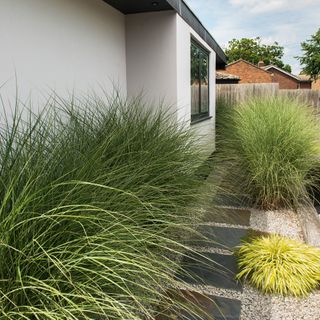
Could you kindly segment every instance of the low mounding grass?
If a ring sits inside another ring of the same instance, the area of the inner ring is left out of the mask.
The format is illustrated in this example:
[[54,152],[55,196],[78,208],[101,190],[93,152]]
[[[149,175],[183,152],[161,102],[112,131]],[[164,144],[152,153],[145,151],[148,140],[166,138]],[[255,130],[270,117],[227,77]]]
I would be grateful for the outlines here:
[[224,166],[228,168],[228,175],[226,179],[235,191],[249,196],[256,205],[264,209],[278,209],[282,207],[295,207],[301,198],[306,197],[306,188],[314,182],[314,177],[309,174],[319,160],[319,127],[310,108],[297,101],[279,97],[275,98],[265,98],[253,99],[233,108],[222,108],[220,112],[224,114],[218,130],[223,135],[219,137],[220,157]]
[[54,319],[152,319],[159,310],[166,309],[164,303],[172,304],[166,293],[169,286],[177,285],[173,275],[177,268],[176,257],[185,253],[180,242],[181,235],[195,218],[186,207],[198,199],[197,191],[201,182],[194,173],[199,165],[199,155],[188,133],[180,131],[165,112],[146,112],[139,101],[124,102],[117,98],[111,101],[94,95],[86,98],[65,100],[57,98],[49,103],[45,111],[39,116],[21,113],[17,107],[11,120],[1,128],[0,159],[0,319]]
[[305,296],[319,285],[320,277],[320,250],[302,243],[286,238],[274,234],[274,235],[259,237],[244,243],[237,252],[240,271],[237,277],[246,279],[254,286],[266,293],[279,294],[285,296],[291,295],[296,296]]

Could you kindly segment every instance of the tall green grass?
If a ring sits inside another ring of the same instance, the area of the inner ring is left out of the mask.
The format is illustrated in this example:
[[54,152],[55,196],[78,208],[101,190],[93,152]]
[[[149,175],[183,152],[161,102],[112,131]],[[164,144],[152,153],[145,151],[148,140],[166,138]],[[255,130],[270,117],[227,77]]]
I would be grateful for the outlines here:
[[249,197],[252,203],[264,209],[278,209],[284,207],[295,207],[302,198],[306,198],[306,188],[314,183],[315,177],[310,173],[319,161],[320,150],[319,145],[319,126],[311,109],[297,101],[284,98],[265,98],[253,99],[232,108],[227,108],[223,104],[220,111],[221,117],[218,128],[219,134],[219,158],[222,162],[224,167],[228,167],[225,184],[236,193]]
[[41,115],[34,115],[16,106],[13,118],[1,127],[0,158],[0,319],[46,319],[50,320],[75,319],[153,319],[159,311],[174,303],[167,295],[168,288],[178,285],[174,275],[178,267],[178,259],[185,254],[181,240],[196,217],[187,207],[199,200],[198,190],[202,182],[195,173],[200,163],[199,153],[189,133],[178,129],[167,113],[146,111],[139,100],[129,102],[116,98],[111,100],[94,95],[66,100],[56,97],[50,100]]

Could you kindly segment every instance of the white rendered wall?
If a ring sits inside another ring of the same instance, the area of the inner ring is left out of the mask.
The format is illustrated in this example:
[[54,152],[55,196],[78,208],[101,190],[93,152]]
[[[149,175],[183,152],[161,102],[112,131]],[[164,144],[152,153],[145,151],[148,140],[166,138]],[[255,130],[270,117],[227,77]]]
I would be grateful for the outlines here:
[[142,93],[145,99],[149,102],[153,102],[156,107],[159,103],[163,101],[166,106],[176,106],[177,98],[177,73],[176,40],[176,13],[172,11],[163,11],[161,12],[144,13],[127,15],[126,20],[127,70],[127,91],[129,96],[136,96]]
[[[126,15],[127,71],[127,90],[129,96],[135,96],[142,93],[148,102],[155,101],[154,106],[158,106],[158,101],[163,101],[166,106],[170,106],[180,124],[187,128],[193,129],[207,155],[211,153],[215,147],[215,76],[216,54],[178,14],[170,11]],[[191,37],[197,39],[210,54],[209,89],[209,96],[210,102],[209,111],[210,119],[191,125]]]
[[[215,88],[216,60],[216,53],[206,43],[181,17],[177,15],[177,85],[177,113],[178,121],[186,126],[191,126],[191,128],[195,133],[199,140],[199,142],[203,147],[206,154],[209,154],[214,151],[215,147],[215,103],[216,99]],[[209,68],[209,116],[212,118],[191,125],[191,55],[190,51],[191,45],[191,37],[193,37],[210,53]]]
[[103,86],[106,91],[111,93],[114,85],[126,92],[125,24],[125,16],[100,0],[0,0],[0,85],[7,83],[2,91],[9,92],[8,88],[11,88],[11,94],[14,95],[15,83],[17,79],[20,98],[23,100],[31,94],[34,101],[40,96],[54,90],[61,94],[65,94],[74,90],[84,93],[92,89],[97,90]]

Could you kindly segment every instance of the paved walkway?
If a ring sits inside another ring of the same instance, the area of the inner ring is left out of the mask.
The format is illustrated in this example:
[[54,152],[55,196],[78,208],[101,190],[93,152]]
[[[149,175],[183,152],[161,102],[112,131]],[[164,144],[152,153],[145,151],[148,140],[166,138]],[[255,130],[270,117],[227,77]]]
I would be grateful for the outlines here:
[[[193,239],[191,245],[196,249],[194,254],[183,260],[183,268],[187,275],[180,276],[183,280],[194,287],[196,291],[191,294],[197,298],[197,303],[202,306],[211,317],[217,320],[241,320],[241,298],[243,287],[241,283],[235,281],[235,276],[237,272],[237,267],[236,260],[232,253],[233,248],[237,246],[241,243],[241,239],[247,236],[250,223],[250,211],[241,209],[216,207],[208,211],[203,222],[198,228],[199,234],[205,236],[206,240],[199,235],[199,239]],[[206,318],[195,318],[194,316],[182,315],[180,319],[191,320],[202,320]],[[205,296],[197,293],[202,292]],[[212,261],[215,262],[213,266]]]

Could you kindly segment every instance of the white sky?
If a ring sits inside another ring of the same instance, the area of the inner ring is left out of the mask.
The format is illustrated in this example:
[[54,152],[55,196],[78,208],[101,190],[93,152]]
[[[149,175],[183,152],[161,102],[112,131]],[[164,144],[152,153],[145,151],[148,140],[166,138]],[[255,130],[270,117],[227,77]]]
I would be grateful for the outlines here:
[[300,65],[298,60],[293,57],[301,55],[300,47],[300,43],[308,38],[320,28],[320,0],[267,0],[263,1],[259,0],[184,0],[200,19],[223,49],[227,45],[228,41],[234,38],[238,39],[244,37],[252,38],[260,36],[265,44],[269,44],[276,41],[285,48],[285,54],[283,61],[291,65],[294,73],[297,74],[300,72]]

